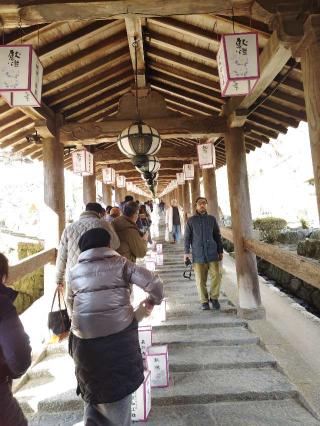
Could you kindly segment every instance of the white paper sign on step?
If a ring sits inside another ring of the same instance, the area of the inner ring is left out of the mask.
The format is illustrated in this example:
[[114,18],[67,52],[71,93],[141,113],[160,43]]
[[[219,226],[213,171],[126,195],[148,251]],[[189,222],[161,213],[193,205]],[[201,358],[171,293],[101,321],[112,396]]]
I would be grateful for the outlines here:
[[151,387],[169,387],[169,370],[168,353],[168,349],[167,345],[162,345],[160,346],[155,346],[149,347],[146,357],[147,365],[148,370],[151,372]]
[[138,389],[132,394],[131,417],[131,421],[146,421],[150,412],[151,408],[151,376],[150,371],[144,371],[144,381]]
[[139,326],[138,330],[139,342],[142,355],[143,358],[145,358],[148,348],[152,346],[152,326],[148,325],[146,326]]

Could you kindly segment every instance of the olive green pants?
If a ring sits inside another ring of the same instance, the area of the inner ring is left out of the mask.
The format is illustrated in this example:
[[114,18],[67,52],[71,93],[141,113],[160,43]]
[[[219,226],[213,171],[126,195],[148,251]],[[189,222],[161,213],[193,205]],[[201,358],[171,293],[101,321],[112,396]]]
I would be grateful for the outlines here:
[[[205,303],[209,301],[209,298],[214,299],[219,299],[221,279],[222,276],[220,262],[218,261],[213,261],[208,263],[194,263],[193,265],[199,297],[201,303]],[[208,272],[210,276],[210,294],[208,297],[207,285]]]

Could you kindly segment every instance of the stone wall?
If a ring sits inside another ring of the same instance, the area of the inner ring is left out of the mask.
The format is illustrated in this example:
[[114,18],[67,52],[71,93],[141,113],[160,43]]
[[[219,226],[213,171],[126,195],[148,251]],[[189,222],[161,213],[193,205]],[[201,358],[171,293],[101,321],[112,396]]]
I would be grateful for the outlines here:
[[[43,295],[44,285],[44,268],[42,267],[18,281],[13,284],[12,287],[19,292],[18,296],[15,301],[15,304],[18,314],[20,314],[30,307],[32,303]],[[22,243],[18,243],[18,256],[20,260],[39,252],[45,249],[41,243],[36,243],[24,242]]]

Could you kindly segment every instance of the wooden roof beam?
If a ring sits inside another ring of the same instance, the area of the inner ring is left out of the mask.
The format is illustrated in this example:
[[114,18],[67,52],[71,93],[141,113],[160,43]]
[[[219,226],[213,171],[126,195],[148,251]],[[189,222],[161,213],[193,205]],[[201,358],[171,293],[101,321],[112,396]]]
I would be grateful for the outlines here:
[[[187,137],[218,136],[222,136],[226,130],[226,123],[225,119],[221,117],[212,116],[201,118],[178,117],[156,118],[152,118],[148,119],[148,124],[158,130],[162,138]],[[75,143],[94,144],[108,140],[113,141],[122,130],[130,125],[132,121],[127,119],[123,120],[114,118],[110,118],[102,122],[78,123],[72,123],[65,125],[60,128],[60,139],[61,143],[74,145]]]
[[86,111],[90,112],[90,108],[111,100],[117,98],[130,90],[130,80],[122,83],[108,91],[108,87],[106,87],[106,91],[96,96],[91,99],[91,98],[84,102],[71,108],[65,112],[65,116],[67,120],[75,120],[77,116]]
[[137,67],[137,88],[145,88],[146,86],[145,60],[144,55],[144,49],[142,27],[142,22],[141,18],[134,16],[129,16],[125,18],[125,22],[130,53],[134,75]]
[[128,61],[129,57],[129,54],[127,46],[125,46],[110,54],[107,54],[91,63],[84,66],[80,66],[72,72],[68,73],[57,79],[51,82],[45,84],[43,88],[43,96],[45,97],[54,92],[62,88],[65,90],[74,83],[77,83],[81,80],[80,84],[85,85],[83,79],[91,74],[97,73],[103,69],[105,70],[112,69],[113,66],[116,66],[125,61]]
[[63,0],[65,2],[41,0],[27,6],[23,0],[6,0],[5,4],[0,6],[0,15],[2,16],[3,24],[8,28],[12,27],[17,28],[20,21],[22,26],[27,26],[51,22],[60,21],[99,20],[119,18],[123,18],[134,15],[141,17],[160,16],[166,16],[182,14],[217,14],[232,15],[232,8],[235,15],[240,15],[249,16],[253,0],[199,0],[195,3],[194,0],[179,0],[164,2],[146,2],[143,0],[125,0],[121,1],[115,0],[104,1],[100,0],[96,0],[93,7],[91,2],[85,1]]

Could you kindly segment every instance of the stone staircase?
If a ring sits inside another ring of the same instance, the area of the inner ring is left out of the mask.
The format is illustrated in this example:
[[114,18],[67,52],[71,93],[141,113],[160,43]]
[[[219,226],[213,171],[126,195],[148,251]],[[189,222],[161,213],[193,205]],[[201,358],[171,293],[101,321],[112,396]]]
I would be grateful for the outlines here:
[[[182,262],[183,251],[181,245],[172,245],[164,243],[164,266],[159,268],[159,272],[165,283],[167,302],[167,321],[153,328],[154,344],[169,344],[170,388],[152,389],[152,410],[147,424],[154,426],[174,426],[235,425],[239,426],[290,425],[320,425],[319,421],[300,403],[298,391],[281,372],[275,359],[259,345],[259,338],[248,330],[246,321],[237,318],[235,308],[222,293],[220,311],[201,311],[198,299],[194,279],[188,280],[181,277],[184,266]],[[60,344],[49,346],[45,358],[30,371],[30,380],[15,394],[30,419],[30,425],[82,425],[82,400],[76,396],[73,363],[67,352],[66,341]]]

